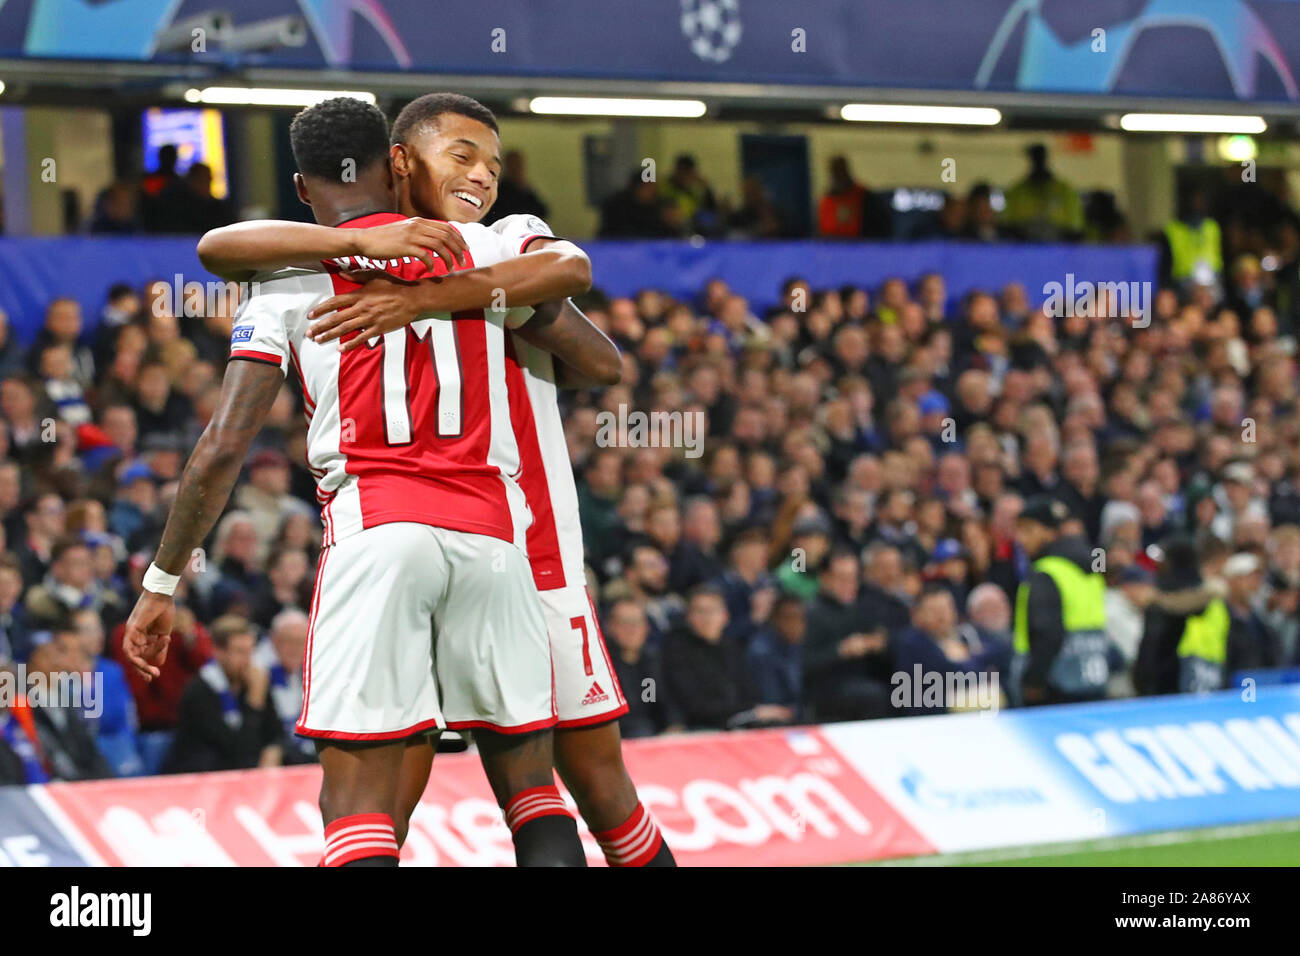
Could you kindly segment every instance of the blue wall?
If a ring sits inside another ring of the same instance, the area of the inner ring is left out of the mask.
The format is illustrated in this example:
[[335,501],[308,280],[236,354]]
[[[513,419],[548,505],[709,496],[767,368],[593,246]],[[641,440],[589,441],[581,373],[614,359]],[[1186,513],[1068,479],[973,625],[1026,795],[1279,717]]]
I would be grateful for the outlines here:
[[[995,289],[1012,280],[1024,283],[1033,302],[1042,302],[1046,282],[1064,283],[1069,272],[1080,281],[1154,281],[1157,262],[1154,248],[1138,246],[1120,247],[952,243],[712,242],[697,244],[674,241],[616,242],[583,242],[592,258],[596,285],[611,295],[629,295],[646,286],[663,289],[677,297],[693,300],[710,277],[721,276],[760,311],[777,302],[781,283],[793,274],[807,278],[816,289],[855,284],[873,288],[892,275],[912,281],[929,270],[942,273],[954,298],[974,288]],[[0,304],[23,342],[30,341],[41,324],[45,307],[55,296],[71,296],[81,301],[89,330],[97,321],[109,286],[118,281],[141,285],[150,280],[181,275],[184,282],[213,279],[199,264],[191,238],[74,238],[0,239]]]

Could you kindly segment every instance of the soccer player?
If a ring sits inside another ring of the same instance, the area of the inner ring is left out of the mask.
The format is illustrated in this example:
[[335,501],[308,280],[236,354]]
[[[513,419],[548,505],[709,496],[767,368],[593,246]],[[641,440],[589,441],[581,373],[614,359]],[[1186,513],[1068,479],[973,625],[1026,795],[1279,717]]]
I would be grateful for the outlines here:
[[[522,545],[527,521],[523,495],[510,477],[519,467],[504,376],[504,312],[492,311],[422,321],[349,352],[307,338],[307,312],[332,293],[356,286],[340,275],[292,270],[263,280],[236,320],[221,405],[191,457],[141,598],[129,619],[125,648],[137,670],[154,677],[166,653],[177,574],[223,510],[245,454],[292,363],[300,380],[309,417],[308,461],[316,475],[326,529],[308,642],[304,704],[297,730],[318,739],[325,776],[320,800],[326,825],[325,865],[396,865],[395,791],[406,739],[430,727],[475,727],[483,766],[511,827],[519,864],[585,865],[575,826],[553,786],[551,728],[554,724],[548,638]],[[447,227],[380,212],[393,207],[386,124],[380,111],[357,101],[337,98],[301,113],[292,128],[299,194],[320,222],[349,228],[304,227],[329,236],[318,255],[368,267],[378,264],[405,281],[446,272],[448,261],[488,267],[506,257],[499,237],[480,226]],[[457,191],[490,205],[499,149],[492,115],[471,101],[455,114],[471,167]],[[549,281],[530,276],[547,299],[561,298],[590,284],[577,269],[552,269]]]
[[[622,758],[618,718],[628,711],[585,584],[584,553],[577,495],[558,403],[557,386],[588,384],[549,352],[512,332],[507,348],[507,373],[513,424],[521,456],[520,483],[534,519],[527,532],[527,550],[550,636],[558,717],[554,746],[556,767],[611,866],[674,866],[673,857],[656,824],[640,802]],[[326,301],[312,311],[323,318],[312,327],[316,340],[324,342],[355,332],[351,344],[399,328],[422,313],[421,293],[401,297],[382,285],[369,285]],[[535,216],[513,215],[493,225],[515,255],[559,245],[547,223]],[[410,816],[423,792],[433,754],[412,749],[406,754],[398,808]],[[437,93],[411,102],[394,123],[394,139],[401,142],[407,129],[436,119]],[[476,210],[475,222],[489,211],[486,206]],[[420,142],[426,150],[437,143]]]

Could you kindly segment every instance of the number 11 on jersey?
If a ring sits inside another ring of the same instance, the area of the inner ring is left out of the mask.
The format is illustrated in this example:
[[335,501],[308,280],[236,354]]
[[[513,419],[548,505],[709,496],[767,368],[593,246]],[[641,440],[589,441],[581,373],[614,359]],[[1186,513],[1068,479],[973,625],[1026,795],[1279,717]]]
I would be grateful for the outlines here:
[[459,437],[462,431],[462,378],[455,322],[443,319],[425,319],[414,322],[409,327],[386,333],[380,345],[382,352],[382,395],[387,443],[391,445],[409,444],[412,440],[406,353],[409,340],[408,330],[413,333],[418,348],[428,338],[428,347],[419,351],[431,360],[437,383],[435,406],[436,419],[435,434],[445,438]]

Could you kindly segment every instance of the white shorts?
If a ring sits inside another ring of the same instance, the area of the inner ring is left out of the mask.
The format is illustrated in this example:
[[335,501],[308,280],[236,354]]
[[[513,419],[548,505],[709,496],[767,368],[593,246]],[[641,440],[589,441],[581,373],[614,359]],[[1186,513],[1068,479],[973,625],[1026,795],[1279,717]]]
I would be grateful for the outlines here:
[[627,713],[628,706],[618,681],[587,589],[581,586],[539,591],[550,640],[559,728],[573,728],[606,722]]
[[548,636],[527,558],[516,545],[493,537],[406,522],[381,524],[344,538],[321,552],[304,663],[304,703],[295,729],[300,736],[353,740],[398,739],[431,729],[485,728],[505,733],[521,733],[555,726],[556,718]]

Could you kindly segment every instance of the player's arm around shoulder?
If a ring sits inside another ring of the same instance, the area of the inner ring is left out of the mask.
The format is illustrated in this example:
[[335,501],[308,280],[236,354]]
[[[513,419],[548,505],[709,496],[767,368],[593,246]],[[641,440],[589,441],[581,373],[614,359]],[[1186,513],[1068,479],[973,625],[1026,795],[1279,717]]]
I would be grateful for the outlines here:
[[266,220],[243,222],[211,230],[200,239],[197,250],[201,263],[211,272],[228,280],[243,281],[258,272],[287,268],[323,269],[322,260],[351,259],[358,267],[363,264],[355,260],[419,259],[432,271],[435,257],[451,262],[462,262],[467,246],[460,232],[447,223],[417,218],[409,218],[364,229],[341,228],[301,222]]
[[[567,388],[601,387],[616,384],[621,379],[622,361],[617,346],[566,296],[540,303],[534,307],[513,307],[507,323],[524,340],[551,353],[558,360],[557,385]],[[580,280],[585,292],[591,286],[590,260],[582,249],[572,242],[555,237],[549,225],[539,217],[521,214],[503,218],[490,227],[501,236],[509,252],[528,262],[530,257],[557,256],[575,270],[574,281]]]
[[422,317],[477,310],[505,310],[568,297],[590,289],[591,269],[588,255],[571,242],[549,239],[554,246],[516,255],[510,239],[479,224],[449,224],[463,236],[476,267],[410,282],[383,274],[366,275],[361,289],[336,295],[314,307],[309,337],[319,345],[357,333],[340,347],[346,352],[376,337],[401,328]]
[[559,361],[556,384],[563,388],[588,388],[613,386],[621,380],[622,358],[616,344],[569,299],[544,303],[537,306],[531,319],[514,330],[520,338],[550,353]]
[[[537,257],[526,260],[531,268],[549,272],[557,286],[561,283],[570,283],[554,295],[537,301],[565,298],[588,291],[592,283],[592,270],[589,256],[582,248],[572,241],[556,236],[548,223],[538,216],[527,214],[516,214],[504,217],[489,228],[502,238],[505,253],[510,256]],[[534,304],[511,299],[510,306]]]

